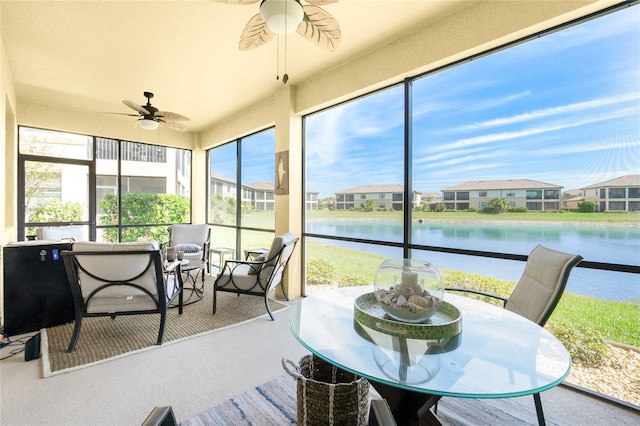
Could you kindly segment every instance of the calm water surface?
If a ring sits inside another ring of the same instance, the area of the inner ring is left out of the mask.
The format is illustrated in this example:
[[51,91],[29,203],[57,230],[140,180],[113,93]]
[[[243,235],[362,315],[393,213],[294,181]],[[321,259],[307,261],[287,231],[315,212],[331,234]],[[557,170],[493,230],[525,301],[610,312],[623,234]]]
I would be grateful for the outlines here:
[[[509,253],[528,254],[537,243],[554,249],[582,255],[585,260],[601,262],[635,265],[640,264],[640,227],[622,226],[615,227],[543,224],[461,223],[413,222],[413,242],[417,244]],[[572,271],[567,287],[567,291],[608,300],[631,300],[640,301],[640,276],[636,274],[620,273],[577,268]],[[384,240],[401,243],[403,234],[401,221],[307,221],[307,232],[347,237]],[[458,269],[508,280],[518,281],[525,263],[464,256],[463,262],[459,256],[428,252],[418,252],[414,257],[429,261],[441,269]],[[398,257],[398,249],[393,247],[367,246],[366,250],[389,257]],[[331,240],[330,244],[353,247],[353,244]]]

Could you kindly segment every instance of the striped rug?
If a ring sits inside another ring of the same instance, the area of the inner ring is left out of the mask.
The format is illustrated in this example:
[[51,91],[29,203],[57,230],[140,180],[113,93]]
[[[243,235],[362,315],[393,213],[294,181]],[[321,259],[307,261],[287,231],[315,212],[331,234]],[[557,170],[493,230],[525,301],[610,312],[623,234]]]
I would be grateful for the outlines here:
[[[272,380],[226,401],[180,423],[180,426],[268,426],[296,424],[297,411],[296,388],[295,380],[286,373]],[[532,396],[503,399],[481,399],[443,398],[438,405],[437,416],[444,426],[468,426],[487,425],[498,426],[533,425],[537,423],[537,419]],[[549,426],[565,426],[578,423],[565,422],[547,415],[546,421]],[[370,394],[371,398],[380,398],[372,387]]]
[[180,423],[181,426],[200,426],[223,425],[246,426],[250,425],[273,426],[296,424],[297,411],[296,394],[296,384],[294,379],[286,373],[266,383],[228,400],[214,407]]

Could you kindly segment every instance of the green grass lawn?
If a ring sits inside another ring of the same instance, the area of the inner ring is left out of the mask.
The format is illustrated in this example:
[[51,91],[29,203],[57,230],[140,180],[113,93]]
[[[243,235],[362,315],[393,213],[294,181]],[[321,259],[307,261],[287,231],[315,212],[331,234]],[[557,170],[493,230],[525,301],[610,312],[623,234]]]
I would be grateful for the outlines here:
[[[582,296],[566,292],[550,319],[549,324],[572,324],[577,330],[585,328],[597,332],[605,339],[634,346],[640,347],[640,333],[637,333],[637,323],[640,316],[640,304],[632,302],[622,302],[608,301]],[[364,251],[313,242],[309,242],[306,249],[307,263],[307,278],[310,284],[321,282],[337,286],[370,285],[377,269],[386,257]],[[586,222],[607,226],[640,226],[640,213],[587,213],[565,212],[560,213],[528,212],[491,215],[472,212],[413,212],[413,220],[422,219],[426,221],[466,221],[470,222],[493,221],[557,222],[565,224],[569,222]],[[461,286],[475,288],[506,296],[510,294],[515,283],[460,271],[441,270],[445,286]],[[372,212],[324,210],[307,212],[307,219],[314,220],[402,220],[402,212],[388,211]],[[273,226],[274,220],[273,212],[250,213],[256,225],[263,221],[269,227]],[[257,246],[268,244],[271,237],[263,234],[264,241],[254,241],[250,244]]]
[[[565,292],[559,304],[547,324],[569,324],[577,330],[585,328],[596,332],[605,339],[634,346],[640,347],[640,335],[637,331],[637,323],[640,316],[640,303],[608,301]],[[318,284],[329,284],[337,287],[359,285],[372,285],[375,273],[385,257],[367,252],[312,242],[307,244],[307,281],[309,285]],[[515,282],[496,279],[481,275],[451,270],[440,270],[445,286],[476,289],[507,297],[513,290]]]

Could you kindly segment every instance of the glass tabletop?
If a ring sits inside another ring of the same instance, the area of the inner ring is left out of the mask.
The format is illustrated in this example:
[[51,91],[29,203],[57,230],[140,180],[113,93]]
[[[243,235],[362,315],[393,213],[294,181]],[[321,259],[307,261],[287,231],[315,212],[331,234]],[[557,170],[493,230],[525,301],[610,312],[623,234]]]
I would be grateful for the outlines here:
[[554,336],[536,324],[516,314],[496,306],[447,292],[444,299],[461,311],[462,329],[456,347],[448,350],[431,346],[429,341],[394,337],[369,329],[365,329],[366,339],[359,323],[354,323],[354,301],[359,295],[373,291],[368,287],[353,287],[306,298],[293,308],[289,316],[289,325],[293,334],[300,343],[314,354],[346,370],[373,380],[400,388],[442,396],[485,398],[513,397],[537,393],[560,384],[570,372],[571,360],[567,350]]

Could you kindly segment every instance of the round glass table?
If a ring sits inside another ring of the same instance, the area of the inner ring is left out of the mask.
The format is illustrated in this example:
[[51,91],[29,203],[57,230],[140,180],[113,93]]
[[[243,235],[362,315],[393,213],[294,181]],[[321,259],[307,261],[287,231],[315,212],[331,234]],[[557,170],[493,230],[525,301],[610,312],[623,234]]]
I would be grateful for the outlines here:
[[360,295],[372,291],[371,287],[352,287],[306,298],[293,308],[289,316],[289,326],[296,339],[313,354],[343,369],[367,378],[383,397],[413,397],[421,393],[421,403],[412,408],[421,408],[429,399],[426,415],[434,417],[428,409],[443,396],[473,398],[503,398],[537,394],[561,383],[570,372],[571,360],[569,353],[559,340],[538,325],[514,313],[493,305],[461,296],[447,293],[444,300],[457,307],[461,314],[462,329],[454,345],[438,346],[433,341],[395,337],[366,327],[354,320],[354,301]]

